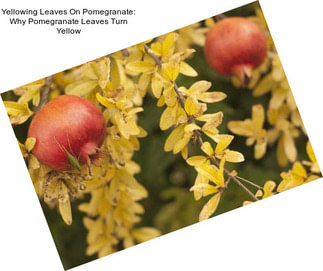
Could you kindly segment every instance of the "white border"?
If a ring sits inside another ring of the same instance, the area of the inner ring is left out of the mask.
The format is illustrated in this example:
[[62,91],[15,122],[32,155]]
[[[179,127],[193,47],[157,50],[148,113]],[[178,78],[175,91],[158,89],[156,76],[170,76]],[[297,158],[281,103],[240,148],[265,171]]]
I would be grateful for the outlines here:
[[[225,214],[112,255],[75,268],[75,270],[204,270],[211,268],[218,270],[322,270],[323,266],[321,259],[323,237],[322,230],[323,184],[320,180],[248,206]],[[250,1],[207,1],[201,0],[192,2],[168,1],[120,1],[110,4],[93,0],[85,2],[72,0],[67,3],[72,7],[86,7],[135,7],[139,14],[133,24],[125,29],[108,30],[103,33],[94,29],[86,36],[79,38],[58,37],[48,32],[40,32],[34,29],[25,32],[17,28],[9,28],[0,15],[0,34],[1,38],[0,63],[0,90],[3,91],[73,66],[108,53],[199,20],[239,6]],[[62,270],[62,266],[18,148],[2,103],[0,103],[0,159],[1,171],[0,175],[2,192],[0,202],[2,219],[0,225],[1,270]],[[323,57],[322,52],[323,45],[322,40],[321,2],[313,0],[303,1],[286,0],[282,1],[262,0],[261,3],[307,130],[322,168],[323,150],[320,144],[323,132],[321,118],[323,114],[321,81]],[[28,7],[64,7],[68,4],[57,0],[51,3],[38,1],[28,1]],[[1,7],[24,6],[26,2],[6,1]]]

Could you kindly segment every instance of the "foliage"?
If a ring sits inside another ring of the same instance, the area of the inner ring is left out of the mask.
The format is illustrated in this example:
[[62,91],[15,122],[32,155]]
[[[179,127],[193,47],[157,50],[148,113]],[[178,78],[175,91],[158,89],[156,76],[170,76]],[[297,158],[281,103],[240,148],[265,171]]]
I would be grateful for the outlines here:
[[[254,4],[233,13],[248,16],[260,25],[267,35],[268,57],[262,65],[254,70],[252,79],[246,89],[237,78],[225,78],[210,71],[201,54],[207,31],[221,17],[211,18],[70,69],[15,89],[3,96],[7,111],[17,136],[19,145],[38,196],[44,203],[45,214],[51,222],[53,212],[45,208],[57,208],[64,222],[71,228],[75,227],[74,215],[77,222],[83,221],[82,233],[86,232],[86,255],[101,257],[195,222],[207,219],[215,213],[220,213],[273,195],[318,178],[321,173],[312,148],[307,138],[306,133],[277,53],[260,9]],[[32,152],[36,139],[26,137],[30,119],[51,99],[64,94],[76,95],[90,100],[101,108],[107,123],[107,134],[101,150],[100,164],[92,165],[90,170],[73,156],[69,159],[74,168],[63,172],[56,172],[40,163]],[[56,230],[61,233],[67,231],[61,224]],[[273,155],[272,149],[277,148],[276,160]],[[242,141],[246,137],[246,147]],[[308,156],[305,160],[305,148]]]

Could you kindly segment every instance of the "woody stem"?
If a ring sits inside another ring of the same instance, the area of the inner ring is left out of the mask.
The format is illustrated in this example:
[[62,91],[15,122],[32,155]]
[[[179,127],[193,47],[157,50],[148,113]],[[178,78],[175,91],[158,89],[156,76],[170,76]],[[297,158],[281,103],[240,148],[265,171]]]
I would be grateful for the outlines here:
[[40,100],[39,104],[36,109],[35,112],[39,111],[46,103],[48,100],[51,89],[51,85],[53,81],[53,76],[50,76],[45,79],[45,83],[41,90],[40,96]]

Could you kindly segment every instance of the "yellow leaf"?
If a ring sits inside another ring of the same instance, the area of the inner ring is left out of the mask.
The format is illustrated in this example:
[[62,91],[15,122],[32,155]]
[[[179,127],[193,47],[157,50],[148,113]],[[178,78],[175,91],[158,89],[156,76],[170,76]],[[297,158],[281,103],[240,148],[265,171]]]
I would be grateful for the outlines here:
[[282,138],[283,138],[283,142],[284,150],[285,154],[289,161],[293,162],[296,160],[297,156],[297,151],[294,140],[289,132],[284,132]]
[[227,125],[229,130],[234,133],[241,136],[245,136],[248,137],[253,135],[253,128],[252,123],[250,119],[247,119],[243,121],[229,121]]
[[243,154],[240,153],[240,152],[229,150],[225,150],[225,154],[224,156],[226,160],[226,161],[234,163],[239,163],[244,161],[245,160]]
[[176,108],[174,107],[167,107],[163,112],[160,119],[160,126],[161,130],[166,130],[172,126],[176,123]]
[[185,75],[187,76],[194,77],[198,75],[198,73],[188,64],[184,62],[181,62],[180,65],[180,73]]
[[267,146],[267,141],[265,140],[261,141],[257,141],[256,146],[255,144],[254,155],[255,159],[260,159],[265,155]]
[[164,147],[164,151],[167,152],[172,151],[175,145],[179,140],[183,138],[184,134],[184,125],[179,125],[181,126],[176,127],[170,134],[166,140]]
[[218,171],[215,166],[207,164],[203,163],[205,164],[200,165],[196,167],[196,171],[206,177],[210,180],[215,183],[217,183],[217,179],[216,181],[218,175]]
[[188,146],[186,146],[182,149],[181,154],[183,159],[186,160],[188,157]]
[[284,141],[283,137],[281,137],[278,142],[277,149],[277,156],[276,154],[277,160],[279,165],[283,167],[287,165],[288,161],[288,159],[285,153],[284,148]]
[[162,57],[165,58],[166,58],[172,55],[174,51],[175,43],[178,37],[178,34],[173,32],[168,35],[167,36],[164,40],[162,44]]
[[268,182],[267,180],[264,186],[264,191],[263,198],[266,198],[271,196],[274,195],[273,190],[275,189],[276,185],[277,184],[273,181],[269,180]]
[[278,109],[283,103],[287,95],[288,91],[288,90],[281,88],[277,89],[276,89],[272,92],[272,96],[270,100],[269,107],[274,109]]
[[157,67],[153,64],[149,62],[145,61],[133,61],[135,62],[131,62],[126,65],[126,69],[131,71],[134,72],[140,73],[149,72],[153,72],[156,68]]
[[33,100],[33,105],[36,106],[38,105],[40,98],[40,91],[42,87],[44,84],[42,83],[40,84],[29,85],[25,87],[23,87],[23,89],[25,88],[26,90],[23,95],[19,98],[18,103],[24,104],[30,102],[28,101]]
[[211,194],[217,193],[218,192],[218,188],[213,185],[212,185],[205,183],[199,183],[201,184],[197,184],[191,187],[190,189],[191,193],[192,191],[196,192],[195,191],[201,194],[202,194],[203,197],[207,196]]
[[196,99],[192,98],[193,97],[189,97],[186,99],[185,106],[185,111],[186,111],[188,115],[194,116],[200,113],[201,111],[201,106]]
[[234,137],[231,135],[223,135],[219,142],[218,143],[215,149],[215,153],[217,154],[221,154],[230,144],[232,141]]
[[195,96],[201,94],[205,92],[210,88],[212,84],[210,82],[203,80],[195,82],[191,87],[190,87],[188,91],[189,95]]
[[204,206],[199,216],[199,221],[202,221],[208,219],[216,210],[220,201],[221,194],[219,193],[218,193],[212,197]]
[[205,25],[208,27],[212,27],[215,23],[213,19],[214,18],[209,18],[205,20]]
[[192,136],[192,133],[185,133],[183,138],[181,139],[177,142],[175,144],[173,151],[174,154],[176,154],[183,150],[186,147],[190,140]]
[[271,73],[270,73],[264,77],[260,82],[256,88],[254,89],[253,94],[254,96],[258,97],[263,95],[270,91],[273,88],[274,84],[273,78]]
[[[204,184],[208,184],[209,179],[201,174],[198,173],[196,178],[195,181],[195,185]],[[195,190],[193,192],[195,200],[199,200],[202,196],[202,195],[201,191]]]
[[184,131],[187,133],[192,132],[195,130],[200,130],[200,127],[194,123],[190,123],[190,124],[185,125]]
[[212,147],[210,143],[208,142],[204,142],[201,147],[202,151],[208,155],[211,156],[215,155],[214,154],[214,152]]
[[265,118],[265,114],[263,106],[261,104],[257,104],[252,106],[252,121],[254,129],[260,129],[264,126],[263,125]]
[[67,196],[62,199],[60,199],[58,200],[59,210],[62,217],[64,221],[67,225],[71,225],[72,223],[72,215],[70,201],[68,196]]
[[206,122],[211,123],[215,126],[217,127],[218,126],[222,123],[223,117],[223,112],[216,112],[218,113],[208,114],[204,114],[197,118],[197,120]]
[[110,58],[106,57],[104,57],[98,64],[99,74],[99,78],[98,83],[102,90],[103,89],[106,87],[106,86],[110,78]]
[[207,92],[199,94],[197,98],[202,101],[207,103],[211,103],[218,102],[223,100],[228,96],[225,93],[221,92]]
[[99,93],[97,91],[96,96],[96,98],[100,104],[104,105],[107,108],[111,108],[115,106],[115,102],[112,99],[104,97]]
[[206,162],[207,160],[208,159],[204,156],[192,156],[185,161],[191,166],[199,166]]
[[161,234],[157,229],[150,227],[140,227],[142,228],[134,229],[132,232],[133,237],[139,242],[144,242],[152,239],[157,237],[161,235]]
[[28,152],[30,152],[33,148],[35,146],[36,140],[34,137],[28,137],[25,142],[25,146]]
[[25,122],[33,113],[29,108],[27,103],[23,104],[11,101],[4,101],[4,104],[12,124],[21,124]]
[[312,146],[310,142],[311,141],[307,141],[306,147],[306,151],[308,155],[308,156],[312,162],[317,162]]
[[300,162],[296,161],[298,162],[295,162],[292,168],[292,172],[298,176],[303,177],[301,178],[305,178],[307,177],[307,173],[305,169]]
[[161,95],[163,87],[163,85],[160,79],[159,79],[155,76],[152,77],[151,85],[152,91],[154,95],[157,99],[159,99]]
[[72,83],[68,85],[65,89],[65,93],[71,95],[80,96],[82,97],[87,95],[98,86],[98,81],[96,80],[79,80],[77,81]]
[[161,72],[164,78],[165,78],[173,82],[174,81],[175,81],[179,73],[180,67],[180,63],[177,61],[170,61],[166,63],[163,63],[162,67]]

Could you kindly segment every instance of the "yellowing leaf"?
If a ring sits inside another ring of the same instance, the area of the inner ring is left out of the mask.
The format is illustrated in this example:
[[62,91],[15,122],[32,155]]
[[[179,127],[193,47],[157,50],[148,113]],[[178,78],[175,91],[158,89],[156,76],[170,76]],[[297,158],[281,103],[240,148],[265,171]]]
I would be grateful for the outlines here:
[[167,107],[163,112],[160,119],[160,126],[161,130],[166,130],[172,126],[176,123],[176,108],[174,107]]
[[223,117],[223,113],[221,112],[216,112],[218,113],[208,114],[204,114],[197,118],[197,120],[206,122],[211,123],[212,123],[212,125],[216,126],[216,127],[222,123]]
[[[67,225],[71,225],[72,223],[72,215],[70,202],[68,194],[66,193],[64,197],[59,198],[58,203],[59,211],[64,221]],[[64,186],[66,190],[68,190],[67,189],[64,184],[61,184],[62,188]]]
[[253,134],[253,128],[252,123],[250,119],[247,119],[243,121],[229,121],[227,125],[229,130],[234,133],[241,136],[247,136],[245,137],[252,136]]
[[25,146],[28,152],[30,152],[33,148],[35,146],[36,140],[34,137],[28,137],[25,142]]
[[112,99],[104,97],[99,93],[96,93],[96,98],[100,104],[104,105],[106,108],[110,108],[114,107],[115,103]]
[[152,78],[151,85],[152,91],[154,95],[157,99],[159,99],[161,95],[163,87],[163,85],[160,79],[159,79],[154,76]]
[[21,124],[25,122],[33,113],[29,108],[27,103],[23,104],[11,101],[4,101],[4,104],[12,124]]
[[213,185],[212,185],[205,183],[200,183],[202,184],[197,184],[190,188],[190,191],[197,191],[197,192],[202,194],[203,197],[207,196],[211,194],[217,193],[218,192],[218,188]]
[[266,198],[271,196],[274,195],[273,190],[275,189],[276,185],[277,184],[273,181],[269,180],[268,182],[267,180],[264,186],[264,193],[263,198]]
[[202,164],[202,165],[196,167],[196,171],[215,183],[217,183],[216,179],[217,179],[218,174],[218,170],[214,167],[216,166],[206,164]]
[[173,82],[174,81],[175,81],[179,73],[180,67],[180,63],[177,61],[170,61],[168,62],[163,64],[162,67],[161,74],[162,72],[163,77]]
[[293,139],[290,133],[286,132],[285,132],[282,137],[283,137],[283,143],[285,155],[286,155],[289,161],[293,162],[296,160],[297,156],[297,151],[294,140]]
[[180,73],[183,74],[187,76],[194,77],[198,75],[197,73],[191,66],[184,62],[181,62],[180,65]]
[[130,70],[130,71],[139,73],[152,72],[156,69],[156,66],[153,64],[149,62],[145,61],[133,61],[135,62],[131,62],[126,65],[126,69]]
[[98,83],[102,90],[103,89],[105,88],[110,78],[110,58],[106,57],[104,57],[98,64],[99,74],[100,74],[98,82]]
[[201,106],[196,99],[189,97],[186,99],[185,106],[185,111],[186,111],[188,115],[194,116],[201,112]]
[[211,103],[218,102],[223,100],[227,97],[225,93],[221,92],[206,92],[198,95],[198,99],[202,101],[207,103]]
[[142,228],[134,229],[132,232],[133,237],[137,240],[135,241],[141,242],[139,243],[144,242],[150,240],[157,237],[161,235],[161,234],[157,229],[150,227],[140,227]]
[[208,155],[211,156],[215,155],[214,154],[214,152],[212,147],[210,143],[208,142],[204,142],[201,147],[202,151]]
[[199,216],[199,221],[202,221],[208,219],[216,210],[220,201],[221,194],[219,193],[218,193],[212,197],[204,206]]
[[181,139],[177,142],[176,143],[173,150],[173,153],[176,154],[183,150],[187,145],[189,142],[192,136],[192,133],[185,133],[183,138]]
[[186,125],[185,126],[184,130],[187,134],[189,132],[193,132],[195,130],[200,130],[200,128],[197,124],[193,123],[191,123]]
[[166,140],[164,147],[164,151],[167,152],[172,151],[175,145],[179,140],[183,138],[184,134],[184,125],[179,125],[181,126],[176,127],[170,134]]
[[178,34],[173,32],[168,35],[167,36],[164,40],[162,44],[162,57],[165,58],[166,58],[173,54],[174,50],[175,42],[177,40],[178,36]]
[[273,78],[271,73],[270,73],[264,77],[260,82],[256,88],[254,89],[253,94],[255,97],[261,96],[265,94],[271,90],[273,88],[274,84]]
[[186,162],[191,166],[195,166],[193,167],[199,166],[206,162],[207,160],[208,159],[204,156],[191,156],[191,157],[186,160]]
[[68,85],[65,89],[65,93],[71,95],[79,96],[82,97],[87,95],[98,86],[98,81],[96,80],[78,80]]
[[188,91],[189,95],[195,96],[205,92],[210,88],[212,84],[210,82],[203,80],[195,82],[191,87],[190,87]]
[[215,149],[215,153],[218,154],[222,153],[230,144],[232,141],[234,137],[231,135],[223,135],[223,136],[218,143]]
[[264,141],[257,142],[255,146],[254,153],[255,160],[256,159],[260,159],[265,155],[267,146],[267,142],[266,140],[262,140]]
[[312,162],[316,162],[317,161],[315,155],[311,144],[310,141],[307,141],[306,147],[306,151],[308,155],[308,156]]
[[226,150],[225,153],[224,158],[225,156],[226,161],[234,163],[239,163],[244,161],[245,160],[243,154],[242,154],[239,152],[230,150]]
[[263,126],[264,121],[265,117],[265,114],[263,106],[261,104],[257,104],[252,106],[252,121],[254,128],[259,129],[261,129]]

